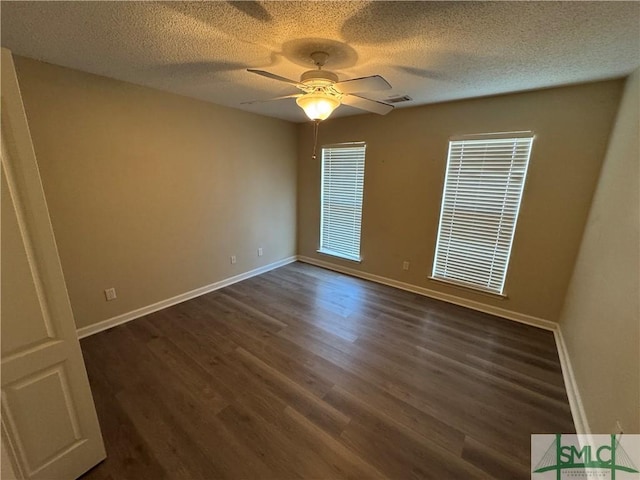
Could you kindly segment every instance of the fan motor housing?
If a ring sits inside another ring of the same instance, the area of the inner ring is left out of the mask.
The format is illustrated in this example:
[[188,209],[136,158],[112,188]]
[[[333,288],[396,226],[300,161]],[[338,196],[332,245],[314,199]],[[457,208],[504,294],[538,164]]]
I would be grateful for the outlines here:
[[338,82],[338,76],[334,73],[329,71],[319,70],[310,70],[302,73],[300,82],[306,85],[315,86],[326,86]]

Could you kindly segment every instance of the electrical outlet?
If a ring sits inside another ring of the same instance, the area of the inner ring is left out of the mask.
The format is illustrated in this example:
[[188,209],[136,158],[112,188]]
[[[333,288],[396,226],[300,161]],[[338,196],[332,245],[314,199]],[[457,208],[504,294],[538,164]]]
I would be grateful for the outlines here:
[[230,263],[235,265],[237,260],[235,255],[232,255],[230,258]]
[[263,251],[262,247],[259,247],[258,250],[258,256],[262,256],[263,255]]
[[105,297],[107,301],[111,301],[116,299],[117,297],[115,288],[109,288],[104,290]]
[[411,264],[407,261],[404,261],[403,263],[403,267],[402,267],[404,271],[408,271],[409,270],[409,266]]

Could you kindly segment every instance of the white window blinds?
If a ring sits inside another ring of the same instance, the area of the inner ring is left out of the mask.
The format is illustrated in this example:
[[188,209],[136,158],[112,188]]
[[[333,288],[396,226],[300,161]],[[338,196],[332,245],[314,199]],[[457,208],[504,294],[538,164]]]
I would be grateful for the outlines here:
[[321,213],[320,238],[320,252],[353,260],[360,261],[360,240],[365,161],[365,143],[349,143],[322,148]]
[[432,277],[489,292],[503,294],[505,280],[533,139],[532,134],[522,138],[491,138],[450,141],[437,242]]

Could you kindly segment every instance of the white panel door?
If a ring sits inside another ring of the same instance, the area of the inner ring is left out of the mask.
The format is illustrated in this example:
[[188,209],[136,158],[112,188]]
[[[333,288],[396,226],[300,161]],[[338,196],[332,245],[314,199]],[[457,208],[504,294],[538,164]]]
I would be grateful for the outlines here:
[[0,205],[1,213],[0,237],[1,401],[3,442],[17,477],[47,479],[74,479],[105,458],[105,452],[56,246],[11,55],[8,50],[2,48],[1,107],[2,132],[1,137]]

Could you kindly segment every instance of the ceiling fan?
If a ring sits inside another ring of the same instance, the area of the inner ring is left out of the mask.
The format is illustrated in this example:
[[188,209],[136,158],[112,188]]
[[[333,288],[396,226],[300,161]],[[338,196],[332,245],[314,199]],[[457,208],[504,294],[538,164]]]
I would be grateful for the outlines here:
[[[363,97],[359,93],[389,89],[391,85],[382,77],[377,75],[342,81],[338,81],[338,77],[335,73],[322,69],[329,57],[328,53],[321,51],[311,53],[311,59],[318,69],[306,71],[302,74],[299,82],[266,71],[254,69],[247,69],[248,72],[294,85],[304,93],[281,96],[262,101],[269,101],[290,98],[296,98],[296,102],[310,119],[316,122],[327,119],[336,108],[343,104],[374,113],[385,115],[394,109],[393,105]],[[260,101],[242,102],[248,104],[262,102]]]

